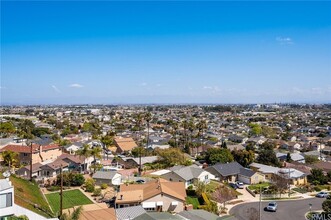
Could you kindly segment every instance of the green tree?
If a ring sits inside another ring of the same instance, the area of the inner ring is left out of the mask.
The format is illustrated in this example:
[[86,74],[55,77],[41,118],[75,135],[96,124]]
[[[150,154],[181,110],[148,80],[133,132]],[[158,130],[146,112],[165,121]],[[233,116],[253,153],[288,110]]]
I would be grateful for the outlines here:
[[0,133],[1,137],[5,138],[12,134],[14,134],[16,130],[14,124],[13,126],[12,122],[1,122],[0,125]]
[[206,153],[205,159],[208,164],[215,164],[219,162],[222,163],[232,162],[234,159],[230,151],[230,150],[222,148],[209,148]]
[[261,150],[257,158],[257,162],[260,163],[267,165],[275,166],[279,167],[280,165],[280,163],[277,157],[276,158],[276,154],[273,150],[269,150],[269,149],[267,150]]
[[84,156],[86,158],[90,156],[91,156],[91,150],[89,146],[90,145],[84,144],[82,148],[76,151],[76,154],[80,156]]
[[63,213],[60,217],[60,220],[79,220],[80,217],[82,213],[83,207],[81,206],[77,207],[79,208],[74,208],[73,212],[71,214],[70,211],[67,215],[67,213]]
[[165,165],[166,166],[182,165],[186,165],[190,164],[184,154],[180,149],[176,148],[170,148],[166,149],[160,149],[156,150],[156,152],[159,158],[159,162]]
[[255,156],[254,152],[253,151],[241,150],[234,150],[231,152],[233,156],[235,161],[236,161],[244,167],[249,167],[247,166],[253,162],[254,162]]
[[135,157],[139,157],[140,155],[143,156],[146,154],[146,151],[144,147],[136,147],[132,149],[131,154]]
[[260,135],[262,132],[262,127],[258,124],[253,123],[249,123],[248,125],[251,129],[250,134],[254,136]]
[[15,152],[6,150],[1,153],[1,154],[5,165],[11,168],[12,167],[16,166],[18,163],[18,154]]
[[95,189],[95,183],[94,179],[88,178],[90,179],[86,179],[85,184],[85,188],[87,192],[93,192]]
[[310,173],[312,174],[308,175],[308,181],[311,183],[318,184],[316,185],[322,184],[326,184],[328,180],[326,176],[323,174],[323,170],[321,169],[311,169]]
[[304,158],[305,158],[305,162],[308,164],[312,164],[318,162],[319,160],[317,156],[311,155],[305,155]]
[[331,199],[325,199],[327,200],[323,201],[322,205],[323,211],[325,211],[327,213],[331,213]]

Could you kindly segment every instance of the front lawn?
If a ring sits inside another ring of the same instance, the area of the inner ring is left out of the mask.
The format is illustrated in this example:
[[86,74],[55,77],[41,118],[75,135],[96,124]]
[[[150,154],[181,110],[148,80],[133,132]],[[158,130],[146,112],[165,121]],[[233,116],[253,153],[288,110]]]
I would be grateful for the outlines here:
[[271,184],[267,182],[265,182],[263,183],[251,185],[248,186],[249,189],[253,191],[255,191],[255,190],[259,192],[260,191],[260,187],[261,187],[263,191],[263,189],[270,186]]
[[53,214],[50,209],[48,205],[39,188],[38,184],[29,181],[15,176],[16,175],[11,175],[10,177],[10,181],[11,181],[14,187],[15,199],[14,197],[15,201],[16,204],[46,217],[53,217]]
[[[66,209],[81,205],[92,204],[92,201],[81,192],[80,190],[76,189],[77,190],[63,191],[63,209]],[[48,201],[52,208],[54,212],[54,213],[58,214],[60,209],[60,197],[59,192],[55,192],[57,193],[46,194]]]
[[198,208],[200,204],[198,199],[197,197],[193,197],[187,196],[186,199],[186,203],[188,204],[192,204],[194,208],[195,209],[197,209]]

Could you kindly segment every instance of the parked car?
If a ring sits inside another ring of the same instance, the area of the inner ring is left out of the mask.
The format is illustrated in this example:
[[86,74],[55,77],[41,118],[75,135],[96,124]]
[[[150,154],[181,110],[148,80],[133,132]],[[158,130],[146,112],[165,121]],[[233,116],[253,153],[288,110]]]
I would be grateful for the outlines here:
[[244,185],[243,182],[239,181],[237,181],[236,184],[239,189],[244,189]]
[[137,182],[135,183],[143,184],[147,181],[140,179],[135,181]]
[[268,206],[266,208],[267,211],[271,211],[276,212],[277,208],[277,203],[275,202],[269,202]]
[[229,186],[235,189],[239,188],[238,187],[237,184],[233,183],[229,183]]
[[329,196],[329,193],[328,192],[324,192],[323,191],[319,192],[316,196],[316,197],[321,198],[325,198]]

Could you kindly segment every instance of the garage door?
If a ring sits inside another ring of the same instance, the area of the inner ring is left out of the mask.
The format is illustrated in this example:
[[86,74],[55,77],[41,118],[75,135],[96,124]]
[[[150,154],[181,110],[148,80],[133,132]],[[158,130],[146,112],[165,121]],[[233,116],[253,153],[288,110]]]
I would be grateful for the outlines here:
[[250,178],[239,175],[238,176],[238,181],[240,181],[246,184],[250,184]]

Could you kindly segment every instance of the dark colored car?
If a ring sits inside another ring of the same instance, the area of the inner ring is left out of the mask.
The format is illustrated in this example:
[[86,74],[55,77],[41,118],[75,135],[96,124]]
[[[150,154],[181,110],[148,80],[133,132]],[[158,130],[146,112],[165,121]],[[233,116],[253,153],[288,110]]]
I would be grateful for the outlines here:
[[136,181],[136,183],[143,184],[147,181],[140,179]]
[[233,183],[229,183],[229,186],[235,189],[239,188],[238,187],[237,184]]

